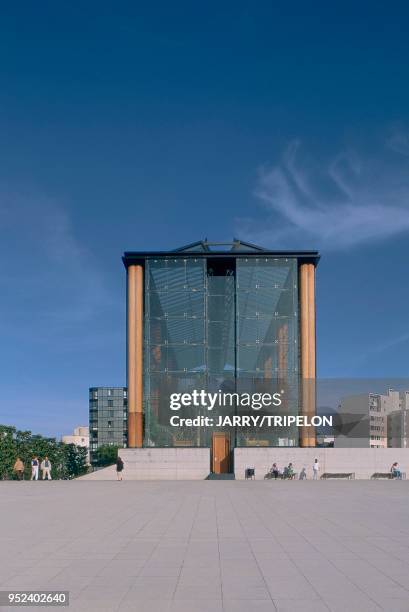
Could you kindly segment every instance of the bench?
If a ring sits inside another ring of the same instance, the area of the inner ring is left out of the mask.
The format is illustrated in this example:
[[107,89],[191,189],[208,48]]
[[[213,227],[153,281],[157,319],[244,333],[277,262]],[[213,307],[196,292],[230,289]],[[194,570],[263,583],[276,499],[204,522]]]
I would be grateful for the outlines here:
[[[397,477],[393,476],[394,475],[390,472],[385,472],[387,473],[376,473],[372,474],[371,479],[398,479]],[[406,474],[405,472],[401,472],[401,479],[406,479]]]
[[321,474],[321,479],[355,479],[355,473],[326,473],[328,472]]
[[283,476],[281,472],[278,473],[277,477],[276,479],[273,473],[269,471],[264,475],[264,479],[274,479],[272,480],[278,479],[276,480],[282,479],[282,475]]

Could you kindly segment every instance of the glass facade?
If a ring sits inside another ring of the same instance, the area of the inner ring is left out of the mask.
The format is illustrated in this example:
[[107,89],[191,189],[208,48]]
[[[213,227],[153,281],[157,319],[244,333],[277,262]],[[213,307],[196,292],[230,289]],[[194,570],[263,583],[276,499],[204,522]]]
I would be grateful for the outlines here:
[[145,342],[144,359],[144,446],[204,445],[203,432],[197,431],[187,431],[183,428],[172,428],[169,424],[169,397],[172,392],[187,392],[206,387],[206,324],[206,261],[202,259],[166,258],[162,259],[147,259],[145,269],[145,323],[144,338]]
[[[171,427],[169,423],[169,399],[171,394],[204,390],[208,392],[240,393],[281,392],[284,398],[280,414],[299,414],[298,290],[298,263],[296,258],[250,257],[185,257],[181,256],[148,257],[145,261],[144,364],[144,446],[210,446],[214,428],[198,427]],[[255,431],[229,427],[232,446],[267,445],[298,445],[297,429],[281,430],[279,435],[272,427]],[[237,414],[237,405],[221,407],[216,405],[211,416]],[[208,414],[206,408],[183,408],[183,417],[195,417]],[[265,414],[279,414],[272,411]]]
[[[238,258],[236,264],[236,319],[237,339],[236,346],[237,368],[236,373],[238,391],[251,393],[278,392],[282,393],[283,403],[279,411],[269,411],[265,414],[299,414],[299,364],[298,337],[299,333],[298,314],[298,267],[296,259],[253,258]],[[280,434],[273,427],[243,431],[241,427],[237,437],[236,446],[256,445],[277,446],[298,445],[298,430],[295,426],[288,429],[280,428]]]

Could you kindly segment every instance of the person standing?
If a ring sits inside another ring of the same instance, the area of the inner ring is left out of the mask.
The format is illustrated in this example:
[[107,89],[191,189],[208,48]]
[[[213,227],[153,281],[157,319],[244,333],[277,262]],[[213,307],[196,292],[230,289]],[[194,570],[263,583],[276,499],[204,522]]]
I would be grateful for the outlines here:
[[31,480],[38,480],[39,468],[39,461],[37,456],[34,456],[31,462],[32,473],[31,476]]
[[122,473],[124,466],[124,464],[121,458],[121,457],[118,456],[116,463],[117,481],[122,480]]
[[16,475],[18,480],[23,480],[24,476],[24,465],[22,461],[18,456],[12,470],[14,471]]
[[46,479],[51,480],[51,463],[48,458],[48,456],[47,455],[41,463],[42,477],[43,481],[44,480]]
[[319,467],[319,463],[317,458],[316,457],[313,466],[313,480],[318,480]]

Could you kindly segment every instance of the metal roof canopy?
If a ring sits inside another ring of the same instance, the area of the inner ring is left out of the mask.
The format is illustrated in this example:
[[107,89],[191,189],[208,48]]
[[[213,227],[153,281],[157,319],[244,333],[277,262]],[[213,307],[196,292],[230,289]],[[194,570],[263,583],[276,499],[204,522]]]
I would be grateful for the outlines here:
[[156,257],[166,257],[170,258],[173,256],[184,257],[229,258],[241,256],[252,257],[261,257],[265,256],[277,258],[296,258],[317,265],[320,258],[319,252],[314,250],[291,251],[287,250],[271,250],[246,242],[234,238],[232,242],[209,242],[206,237],[206,240],[197,241],[170,251],[126,251],[122,258],[125,268],[132,264],[141,263],[147,258]]

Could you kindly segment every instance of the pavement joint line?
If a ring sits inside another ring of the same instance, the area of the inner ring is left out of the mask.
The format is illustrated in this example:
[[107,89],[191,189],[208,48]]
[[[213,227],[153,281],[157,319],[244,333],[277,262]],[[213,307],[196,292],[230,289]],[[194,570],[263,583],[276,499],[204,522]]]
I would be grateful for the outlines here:
[[[334,567],[334,569],[344,575],[348,582],[357,586],[360,591],[364,594],[364,596],[372,600],[375,605],[379,607],[376,601],[371,598],[362,588],[350,579],[350,577],[345,574],[335,566],[331,560],[327,558],[327,562]],[[317,590],[316,590],[314,586],[303,573],[295,561],[294,562],[299,570],[304,576],[313,589],[315,590],[321,599],[323,598]],[[299,536],[308,541],[308,540],[299,530],[296,526],[292,528],[299,534]],[[312,547],[321,555],[322,554],[320,550],[316,548],[313,542],[309,542]],[[324,602],[325,604],[325,599]]]
[[[314,609],[314,600],[320,610],[342,607],[342,599],[355,610],[374,609],[386,610],[409,603],[409,585],[404,579],[409,566],[408,483],[375,483],[360,480],[359,486],[346,487],[342,482],[286,484],[276,486],[256,481],[251,483],[194,481],[166,482],[125,481],[114,488],[108,482],[90,483],[81,487],[75,482],[56,482],[52,488],[35,484],[0,482],[0,509],[7,517],[0,529],[0,583],[4,586],[34,583],[38,575],[43,587],[56,584],[57,577],[66,575],[68,588],[72,591],[73,603],[85,610],[89,601],[89,612],[98,608],[115,611],[132,603],[132,587],[136,585],[134,601],[155,611],[154,597],[165,599],[176,611],[179,600],[183,609],[190,606],[181,599],[189,596],[200,605],[210,596],[221,598],[214,601],[226,612],[234,605],[245,611],[247,597],[265,597],[262,607],[280,608],[283,603],[291,609],[291,597],[298,599],[297,610],[304,593],[306,609]],[[179,566],[163,579],[155,572],[173,561]],[[197,590],[189,583],[189,576],[195,577],[195,567],[203,567]],[[36,517],[34,530],[27,518],[27,509]],[[127,555],[133,575],[122,578],[122,573],[128,572]],[[106,575],[107,586],[94,578]],[[280,561],[285,584],[280,587]],[[295,576],[294,591],[287,576]],[[50,569],[54,557],[56,574]],[[145,582],[142,577],[148,565]],[[40,578],[42,566],[44,579]],[[88,594],[81,596],[88,587]]]
[[[250,543],[243,527],[243,526],[239,516],[238,519],[240,525],[241,525],[243,533],[246,535],[246,540],[248,544],[258,569],[263,581],[264,585],[275,608],[277,611],[277,608],[274,601],[269,588],[265,579],[265,577],[262,571],[255,555],[254,552],[253,548]],[[230,498],[230,503],[232,508],[235,508],[234,507]]]

